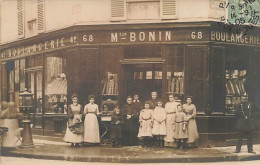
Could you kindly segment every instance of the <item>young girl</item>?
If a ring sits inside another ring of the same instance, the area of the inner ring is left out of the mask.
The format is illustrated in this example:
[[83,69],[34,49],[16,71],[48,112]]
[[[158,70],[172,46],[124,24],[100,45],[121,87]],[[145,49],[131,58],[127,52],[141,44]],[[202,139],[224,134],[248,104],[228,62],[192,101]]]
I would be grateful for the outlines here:
[[97,118],[97,114],[99,114],[99,112],[98,105],[94,103],[95,99],[95,96],[90,94],[88,98],[90,103],[86,105],[85,104],[84,110],[84,114],[86,114],[84,124],[84,142],[91,143],[100,143],[99,125],[98,122]]
[[152,138],[152,130],[153,118],[152,114],[153,116],[153,110],[149,109],[150,105],[149,102],[145,102],[144,107],[146,109],[141,110],[139,120],[140,124],[138,136],[140,139],[141,137],[143,138],[143,142],[142,146],[145,147],[147,147],[149,145],[148,142],[150,138],[151,136]]
[[166,112],[164,108],[162,106],[162,101],[160,100],[158,100],[158,106],[156,106],[153,112],[153,123],[152,134],[156,136],[157,140],[157,146],[159,147],[163,147],[164,141],[164,137],[166,134]]
[[121,145],[122,135],[122,131],[123,117],[120,113],[120,110],[117,106],[115,109],[114,116],[112,116],[111,123],[111,135],[112,147],[120,147]]
[[175,116],[175,118],[173,118],[173,123],[175,127],[174,128],[174,136],[175,140],[179,143],[178,144],[177,148],[180,149],[186,147],[184,146],[185,141],[188,137],[186,126],[187,124],[186,120],[186,116],[184,112],[183,113],[182,105],[178,104],[180,105],[177,105],[177,112]]

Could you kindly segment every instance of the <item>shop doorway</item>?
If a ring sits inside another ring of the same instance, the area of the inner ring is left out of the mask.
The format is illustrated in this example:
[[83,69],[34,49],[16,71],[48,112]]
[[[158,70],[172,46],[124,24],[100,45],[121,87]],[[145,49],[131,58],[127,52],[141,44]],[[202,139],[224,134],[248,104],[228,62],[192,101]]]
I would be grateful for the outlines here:
[[158,93],[158,98],[162,97],[162,64],[152,63],[148,63],[150,64],[123,64],[123,102],[128,95],[132,96],[135,94],[139,94],[141,102],[142,101],[143,102],[148,100],[151,99],[151,92],[153,91],[157,91]]

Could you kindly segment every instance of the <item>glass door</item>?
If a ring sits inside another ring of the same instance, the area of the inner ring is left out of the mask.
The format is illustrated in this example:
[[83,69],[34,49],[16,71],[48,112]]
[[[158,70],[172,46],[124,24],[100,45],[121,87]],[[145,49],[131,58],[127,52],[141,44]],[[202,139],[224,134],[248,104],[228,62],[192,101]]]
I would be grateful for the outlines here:
[[158,93],[158,98],[162,98],[162,64],[124,64],[123,69],[124,70],[123,81],[124,81],[123,86],[124,93],[123,96],[123,101],[128,95],[132,96],[135,94],[139,94],[141,102],[142,101],[146,101],[150,99],[151,99],[151,92],[153,91],[157,91]]

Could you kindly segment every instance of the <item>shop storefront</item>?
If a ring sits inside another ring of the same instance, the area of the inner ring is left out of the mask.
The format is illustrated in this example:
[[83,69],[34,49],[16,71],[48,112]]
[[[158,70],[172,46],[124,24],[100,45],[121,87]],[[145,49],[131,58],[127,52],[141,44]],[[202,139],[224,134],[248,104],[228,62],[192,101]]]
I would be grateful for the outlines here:
[[2,79],[1,86],[2,100],[13,101],[18,105],[18,94],[26,88],[34,94],[34,102],[35,108],[31,112],[35,128],[35,132],[49,134],[61,134],[66,130],[67,113],[67,105],[71,103],[70,96],[76,92],[80,97],[80,103],[84,105],[88,102],[87,98],[89,94],[96,94],[96,101],[102,110],[102,101],[109,99],[116,100],[123,106],[126,96],[138,93],[142,101],[150,100],[150,92],[156,90],[165,103],[169,94],[175,94],[184,102],[186,96],[193,96],[193,102],[197,107],[198,115],[197,120],[201,145],[216,144],[225,144],[236,135],[234,128],[234,105],[240,102],[240,96],[246,92],[260,113],[260,79],[258,75],[260,70],[258,63],[260,62],[260,28],[251,29],[246,35],[240,35],[232,31],[225,31],[215,22],[202,22],[200,23],[165,23],[156,24],[84,26],[75,26],[7,44],[2,46],[1,57],[1,73]]

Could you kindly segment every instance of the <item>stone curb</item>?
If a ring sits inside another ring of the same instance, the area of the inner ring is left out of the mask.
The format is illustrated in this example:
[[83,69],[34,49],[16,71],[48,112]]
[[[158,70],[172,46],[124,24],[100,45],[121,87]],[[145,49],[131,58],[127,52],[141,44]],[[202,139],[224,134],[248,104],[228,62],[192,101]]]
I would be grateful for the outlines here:
[[2,147],[2,156],[20,157],[37,159],[58,160],[70,161],[83,162],[101,162],[106,163],[104,162],[111,163],[189,163],[210,162],[214,162],[235,161],[245,161],[260,160],[260,154],[250,155],[239,155],[231,153],[227,153],[220,156],[207,156],[203,157],[199,156],[194,156],[188,157],[186,154],[186,156],[171,158],[164,157],[160,158],[150,158],[132,157],[106,156],[72,156],[50,155],[40,155],[36,153],[34,154],[17,153],[15,149],[16,148],[7,148],[3,149]]

